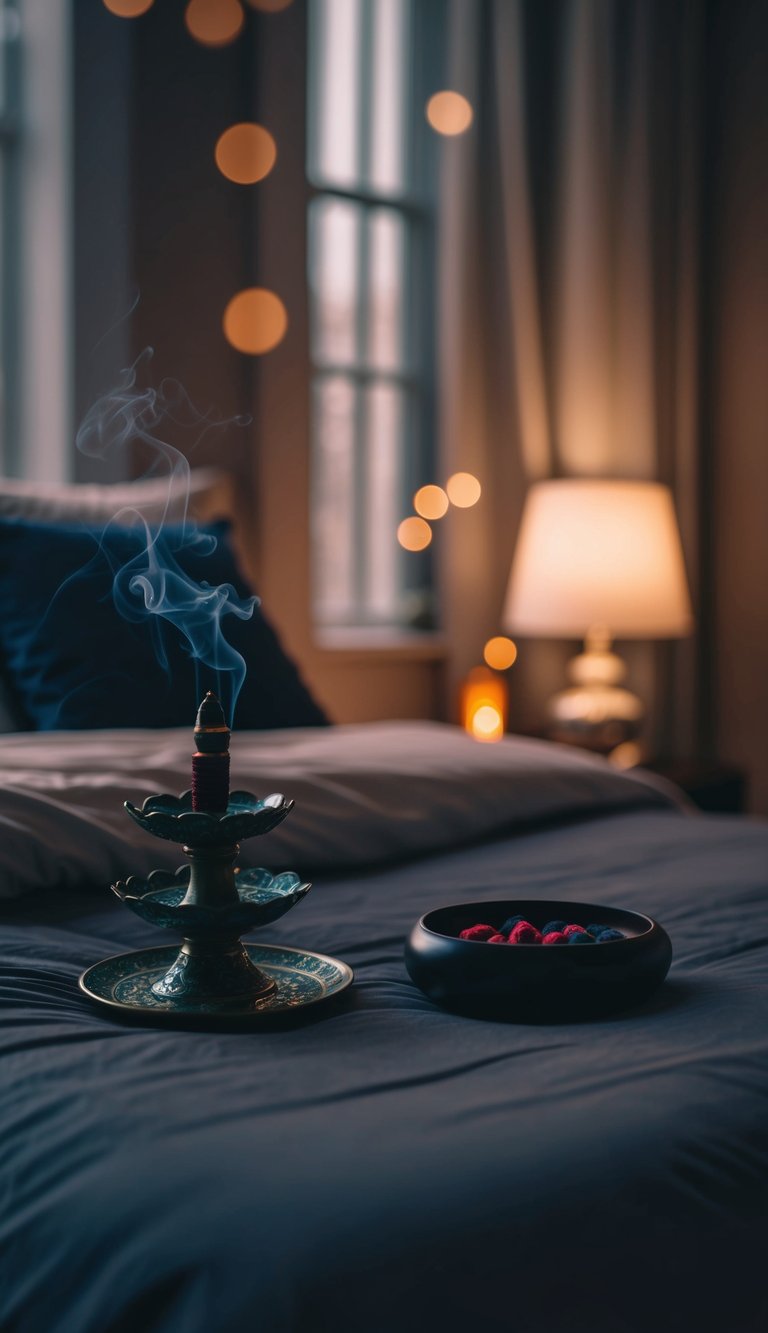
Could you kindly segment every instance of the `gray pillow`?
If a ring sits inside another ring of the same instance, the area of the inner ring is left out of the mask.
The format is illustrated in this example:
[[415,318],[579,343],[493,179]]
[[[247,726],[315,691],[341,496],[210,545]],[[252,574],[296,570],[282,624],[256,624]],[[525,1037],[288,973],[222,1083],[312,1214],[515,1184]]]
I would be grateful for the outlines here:
[[165,515],[171,523],[183,519],[187,500],[192,515],[208,520],[217,517],[230,517],[229,477],[215,468],[192,469],[189,475],[189,491],[182,485],[172,486],[169,503],[167,479],[162,478],[113,484],[67,484],[45,485],[35,481],[0,478],[0,518],[25,520],[40,523],[68,523],[82,521],[89,526],[97,526],[115,517],[119,522],[122,510],[137,510],[151,523],[158,523]]

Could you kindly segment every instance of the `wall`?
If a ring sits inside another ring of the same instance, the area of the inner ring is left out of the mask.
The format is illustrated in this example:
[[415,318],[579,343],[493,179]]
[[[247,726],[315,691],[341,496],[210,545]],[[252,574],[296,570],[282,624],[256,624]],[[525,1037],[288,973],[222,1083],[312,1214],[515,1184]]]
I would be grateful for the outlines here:
[[[248,7],[245,33],[230,46],[215,50],[197,45],[184,29],[182,0],[164,0],[135,22],[118,20],[100,5],[75,7],[75,284],[76,294],[75,380],[78,417],[146,347],[154,347],[154,361],[142,373],[142,383],[177,377],[200,408],[219,417],[243,416],[249,424],[196,437],[167,423],[168,438],[196,465],[217,464],[236,476],[250,562],[265,608],[331,715],[339,721],[406,716],[438,716],[443,706],[440,644],[400,640],[383,648],[361,643],[334,648],[317,642],[310,616],[308,341],[306,276],[305,79],[306,5],[297,3],[278,15],[259,15]],[[229,297],[250,285],[268,286],[281,294],[290,315],[284,343],[264,358],[247,358],[229,347],[220,324]],[[263,184],[244,188],[223,179],[212,159],[217,138],[232,122],[256,118],[271,129],[278,145],[278,163]],[[78,459],[79,480],[112,480],[103,467]],[[125,461],[130,474],[141,472],[146,460],[138,455]]]
[[739,5],[721,4],[711,36],[721,84],[716,127],[719,137],[719,187],[716,194],[716,284],[712,309],[715,371],[714,453],[714,530],[716,655],[715,670],[718,753],[749,771],[752,810],[768,815],[768,244],[768,10],[764,4],[743,0]]

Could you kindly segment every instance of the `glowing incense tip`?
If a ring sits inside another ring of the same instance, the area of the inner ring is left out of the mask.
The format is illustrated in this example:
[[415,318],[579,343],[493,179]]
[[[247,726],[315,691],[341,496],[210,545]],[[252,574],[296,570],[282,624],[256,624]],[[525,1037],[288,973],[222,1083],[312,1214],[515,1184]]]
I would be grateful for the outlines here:
[[192,759],[192,809],[198,811],[221,812],[227,809],[229,794],[229,752],[230,732],[219,700],[212,692],[208,692],[199,707],[194,732],[196,751]]

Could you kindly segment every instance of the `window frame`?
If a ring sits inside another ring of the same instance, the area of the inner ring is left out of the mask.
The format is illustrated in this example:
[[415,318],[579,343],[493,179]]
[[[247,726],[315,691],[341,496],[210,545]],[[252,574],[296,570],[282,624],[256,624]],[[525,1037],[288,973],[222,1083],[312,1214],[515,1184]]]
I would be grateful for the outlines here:
[[20,456],[19,345],[20,305],[21,191],[22,187],[20,153],[22,143],[21,64],[21,16],[18,5],[2,0],[0,7],[0,59],[2,63],[2,107],[0,111],[0,150],[2,157],[0,168],[0,292],[2,303],[0,318],[0,457],[4,475],[17,475],[23,465]]
[[[435,463],[435,384],[437,352],[435,322],[437,199],[437,153],[433,151],[424,113],[425,102],[435,87],[436,45],[423,41],[427,24],[434,35],[440,7],[431,0],[411,0],[407,5],[410,53],[404,81],[407,99],[403,120],[403,148],[405,159],[405,189],[385,190],[361,183],[369,178],[372,97],[361,97],[361,124],[357,159],[358,182],[343,184],[324,178],[317,167],[319,157],[315,108],[319,105],[313,45],[319,44],[315,5],[308,5],[307,144],[307,273],[313,268],[313,212],[324,200],[345,202],[360,209],[360,243],[357,258],[358,295],[356,355],[352,363],[332,361],[316,355],[312,346],[313,300],[309,285],[310,498],[313,554],[315,547],[316,422],[313,405],[318,384],[331,377],[345,378],[355,389],[353,466],[355,505],[353,518],[354,598],[350,617],[327,619],[319,612],[316,586],[310,589],[312,622],[319,640],[337,641],[351,635],[396,638],[440,629],[433,547],[417,554],[396,548],[401,614],[396,617],[366,613],[365,592],[368,571],[364,535],[369,496],[366,487],[368,414],[362,389],[378,385],[394,385],[402,393],[403,415],[398,503],[401,519],[411,513],[413,496],[417,488],[433,478]],[[402,219],[404,248],[401,323],[404,351],[402,367],[388,368],[370,366],[363,347],[363,328],[370,295],[369,238],[376,212],[390,212]],[[359,87],[372,87],[373,6],[370,0],[361,0]],[[425,622],[408,622],[403,613],[409,592],[426,591],[432,604]]]

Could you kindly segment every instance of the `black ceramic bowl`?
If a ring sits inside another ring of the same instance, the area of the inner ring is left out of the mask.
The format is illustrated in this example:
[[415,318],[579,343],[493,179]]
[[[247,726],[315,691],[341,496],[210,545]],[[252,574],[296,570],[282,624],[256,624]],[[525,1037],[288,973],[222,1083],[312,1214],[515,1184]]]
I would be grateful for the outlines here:
[[[503,1017],[518,1021],[567,1021],[595,1017],[635,1005],[646,999],[665,979],[672,959],[672,945],[664,929],[651,918],[632,911],[578,902],[543,900],[468,902],[433,910],[417,921],[405,948],[406,967],[413,981],[433,1000],[470,1015]],[[500,945],[458,939],[461,930],[480,922],[498,927],[511,915],[521,915],[538,927],[555,918],[585,926],[596,921],[623,931],[624,940],[580,946]]]

